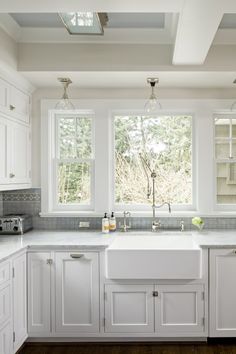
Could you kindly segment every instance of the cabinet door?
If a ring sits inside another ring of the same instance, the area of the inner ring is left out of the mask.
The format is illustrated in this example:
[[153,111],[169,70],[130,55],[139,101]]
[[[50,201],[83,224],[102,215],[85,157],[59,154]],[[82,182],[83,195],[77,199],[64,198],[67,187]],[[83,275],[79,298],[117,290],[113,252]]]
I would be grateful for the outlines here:
[[10,154],[10,167],[9,176],[11,180],[11,183],[17,184],[30,183],[30,134],[29,127],[16,123],[11,122],[10,129],[10,148],[9,146]]
[[17,351],[24,342],[27,337],[27,298],[26,291],[27,293],[26,282],[26,253],[13,260],[13,267],[14,271],[13,282],[13,320],[14,342],[14,350]]
[[50,252],[38,252],[36,253],[28,253],[28,330],[29,336],[33,336],[36,334],[40,334],[49,335],[51,328],[51,321],[50,323],[51,313],[50,299],[51,293],[51,282],[50,277],[51,269],[49,260],[52,258]]
[[12,341],[12,331],[10,322],[0,329],[0,353],[3,354],[12,354],[13,350]]
[[222,249],[217,250],[210,250],[210,337],[232,337],[236,336],[236,250]]
[[57,252],[56,255],[56,332],[62,332],[73,335],[83,332],[99,332],[99,262],[97,253],[87,252],[83,253],[73,252]]
[[9,144],[9,128],[8,121],[0,115],[0,184],[5,184],[9,182],[9,170],[8,172],[9,167],[8,167],[10,159],[10,156],[8,148]]
[[156,288],[157,294],[155,306],[155,328],[158,335],[176,336],[181,335],[181,336],[188,335],[191,333],[197,333],[201,334],[204,330],[204,303],[205,305],[204,296],[204,289],[203,285],[158,285]]
[[26,123],[29,123],[29,118],[30,100],[29,95],[26,94],[20,90],[13,86],[11,86],[10,89],[9,104],[9,108],[11,112],[11,114],[17,118],[18,119]]
[[2,111],[4,113],[9,112],[9,106],[8,102],[9,94],[9,84],[4,80],[0,79],[0,111]]
[[9,283],[9,281],[6,285],[1,287],[0,290],[0,327],[8,320],[10,319],[11,315],[11,287]]
[[105,290],[106,294],[105,309],[105,331],[109,333],[150,333],[154,332],[154,300],[153,293],[154,287],[151,285],[122,285],[106,285]]

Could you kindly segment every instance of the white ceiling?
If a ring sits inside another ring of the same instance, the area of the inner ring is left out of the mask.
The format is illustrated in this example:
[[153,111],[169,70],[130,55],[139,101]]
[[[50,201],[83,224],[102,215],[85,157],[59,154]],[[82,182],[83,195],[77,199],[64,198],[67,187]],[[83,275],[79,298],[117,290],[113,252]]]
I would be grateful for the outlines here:
[[70,77],[73,83],[72,83],[71,87],[85,88],[137,88],[141,89],[147,87],[146,79],[149,77],[157,77],[160,79],[159,88],[176,88],[180,87],[185,88],[191,87],[196,88],[229,88],[236,87],[233,81],[236,77],[236,72],[158,72],[160,73],[154,72],[23,72],[23,74],[35,87],[60,87],[60,84],[57,80],[58,77]]
[[[164,28],[165,22],[165,14],[161,13],[107,13],[108,19],[107,28]],[[14,20],[20,27],[41,28],[60,28],[64,26],[58,14],[59,13],[11,13],[10,15]]]

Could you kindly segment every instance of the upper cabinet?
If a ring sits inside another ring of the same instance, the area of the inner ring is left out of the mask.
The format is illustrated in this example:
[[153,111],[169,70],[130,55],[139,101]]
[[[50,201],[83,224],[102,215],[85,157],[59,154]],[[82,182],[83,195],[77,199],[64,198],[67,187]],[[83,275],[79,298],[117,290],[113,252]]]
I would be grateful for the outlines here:
[[0,111],[7,113],[9,110],[8,99],[9,101],[9,89],[10,87],[8,83],[0,78]]
[[5,190],[30,188],[31,184],[31,138],[30,115],[30,96],[6,81],[0,78],[0,191]]
[[30,99],[29,95],[26,94],[20,90],[13,86],[11,86],[9,92],[9,109],[14,117],[26,123],[29,123],[29,119],[30,115],[29,116],[30,110]]
[[10,116],[16,119],[25,123],[29,124],[30,112],[30,96],[26,93],[25,93],[21,90],[10,84],[6,81],[0,78],[0,110],[1,112]]

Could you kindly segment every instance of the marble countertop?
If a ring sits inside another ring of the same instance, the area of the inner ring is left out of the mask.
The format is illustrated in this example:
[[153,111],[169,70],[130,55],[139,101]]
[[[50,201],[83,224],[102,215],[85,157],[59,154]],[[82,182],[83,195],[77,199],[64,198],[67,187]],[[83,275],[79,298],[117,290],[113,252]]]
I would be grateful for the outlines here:
[[26,248],[35,249],[46,249],[55,248],[60,249],[69,248],[78,249],[103,250],[111,244],[116,237],[125,237],[126,235],[135,237],[137,235],[145,237],[145,235],[156,237],[160,235],[175,235],[180,238],[182,234],[193,238],[195,243],[202,248],[236,248],[236,230],[208,230],[200,232],[194,232],[188,231],[181,233],[177,231],[161,231],[158,233],[153,233],[149,231],[138,231],[134,230],[126,233],[117,232],[106,235],[98,231],[47,231],[33,230],[21,236],[12,235],[6,236],[0,236],[0,259],[1,261],[14,254]]

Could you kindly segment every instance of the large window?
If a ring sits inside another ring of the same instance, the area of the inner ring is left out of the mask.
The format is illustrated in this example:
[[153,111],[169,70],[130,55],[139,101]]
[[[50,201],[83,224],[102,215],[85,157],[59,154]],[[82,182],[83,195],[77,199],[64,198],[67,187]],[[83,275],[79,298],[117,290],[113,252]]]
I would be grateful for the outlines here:
[[128,115],[118,116],[114,116],[115,161],[114,184],[115,182],[114,194],[115,204],[119,206],[124,205],[135,206],[140,205],[141,208],[146,205],[151,203],[151,197],[148,201],[147,195],[151,187],[150,172],[146,173],[142,160],[143,159],[157,175],[156,182],[156,200],[158,204],[166,201],[179,206],[193,205],[192,152],[192,117],[183,115],[161,116],[150,117],[138,115]]
[[215,147],[216,169],[216,201],[218,205],[231,205],[230,209],[232,208],[232,204],[236,204],[236,115],[230,114],[217,114],[214,119],[215,125]]
[[60,209],[61,208],[88,209],[92,207],[93,156],[93,120],[91,116],[75,114],[68,114],[64,113],[55,115],[55,145],[56,149],[55,160],[55,170],[56,182],[54,186],[55,188],[55,206]]

